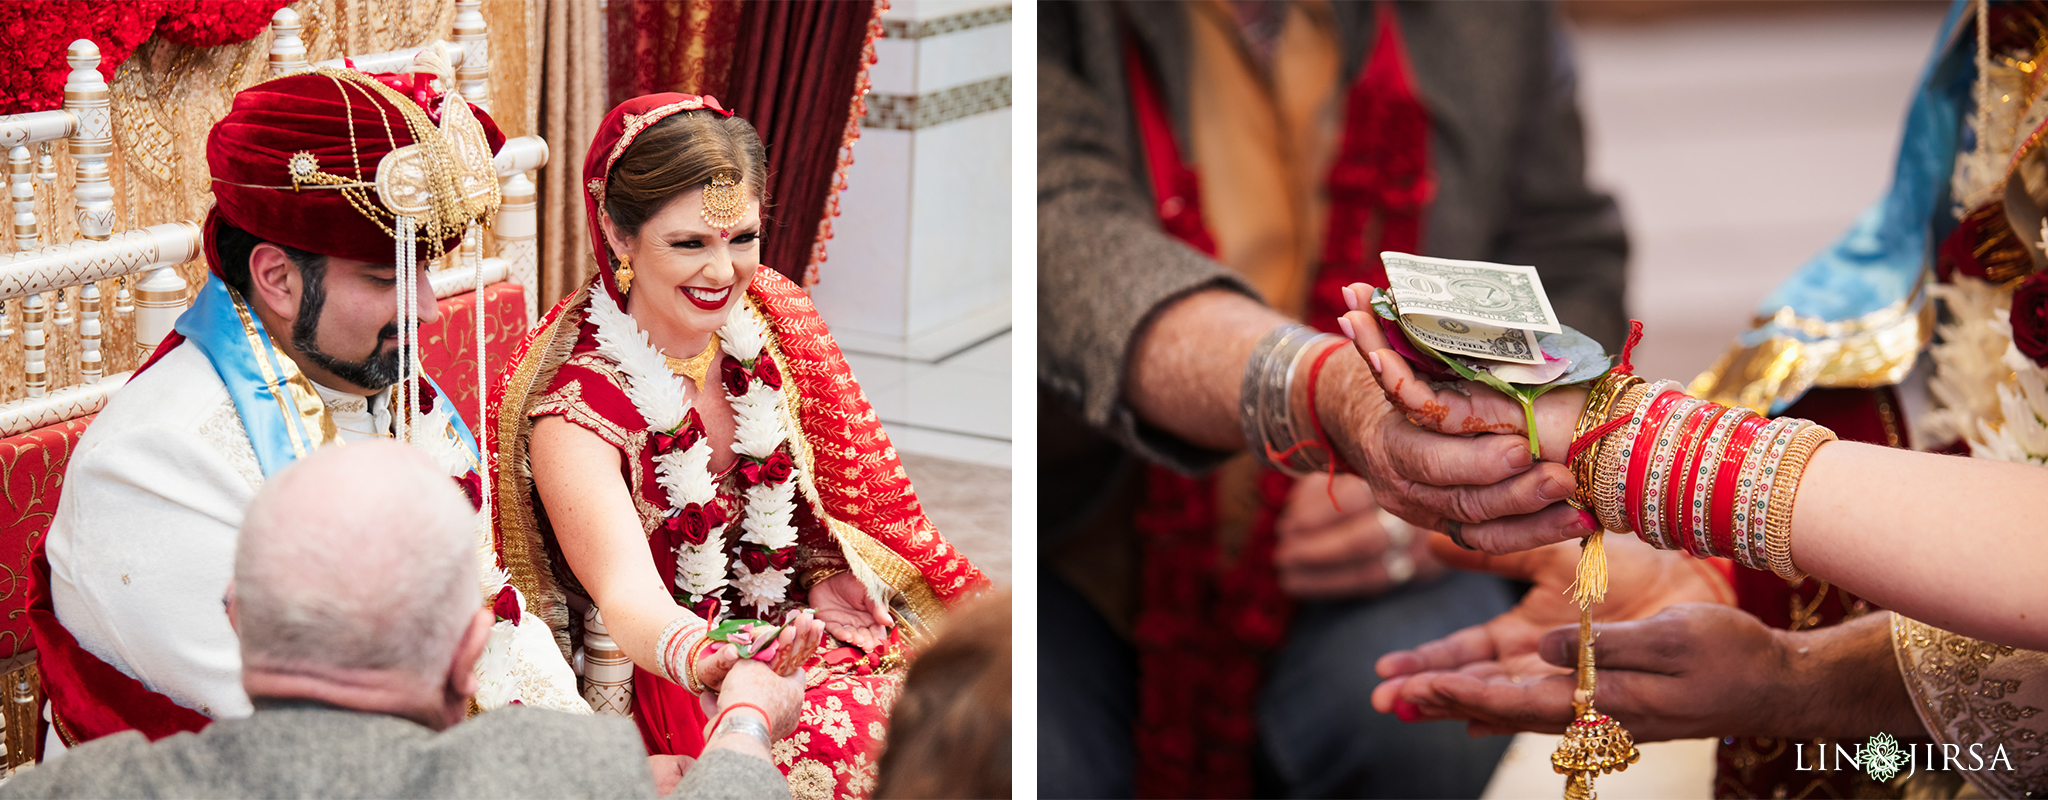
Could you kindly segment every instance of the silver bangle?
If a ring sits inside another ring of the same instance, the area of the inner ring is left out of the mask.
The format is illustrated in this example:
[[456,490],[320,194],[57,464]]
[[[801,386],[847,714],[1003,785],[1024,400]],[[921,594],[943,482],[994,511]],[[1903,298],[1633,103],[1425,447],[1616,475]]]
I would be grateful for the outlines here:
[[742,715],[728,714],[713,733],[713,738],[728,733],[734,733],[752,736],[760,741],[763,746],[772,749],[774,740],[764,721],[751,715]]
[[1292,387],[1301,361],[1318,341],[1337,338],[1298,323],[1285,323],[1274,328],[1258,342],[1245,367],[1240,396],[1240,420],[1247,447],[1260,463],[1293,474],[1302,474],[1323,469],[1329,462],[1329,453],[1308,453],[1297,450],[1276,462],[1271,455],[1291,451],[1302,440],[1295,425],[1292,403]]

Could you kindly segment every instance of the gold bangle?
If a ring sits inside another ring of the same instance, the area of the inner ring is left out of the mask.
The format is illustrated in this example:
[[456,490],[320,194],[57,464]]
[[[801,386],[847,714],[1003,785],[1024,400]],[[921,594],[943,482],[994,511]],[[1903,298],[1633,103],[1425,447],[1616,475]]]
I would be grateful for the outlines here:
[[800,577],[799,582],[803,589],[808,590],[828,579],[841,573],[847,572],[847,568],[826,568],[810,572]]
[[1820,446],[1838,438],[1830,429],[1817,425],[1811,425],[1796,434],[1779,463],[1766,519],[1765,536],[1766,552],[1772,572],[1789,581],[1800,581],[1806,576],[1793,563],[1790,544],[1792,515],[1797,492],[1807,462]]
[[[1574,428],[1571,442],[1575,443],[1592,430],[1608,420],[1614,407],[1627,391],[1642,380],[1632,375],[1618,374],[1611,371],[1595,382]],[[1601,443],[1596,441],[1566,466],[1574,476],[1577,487],[1569,500],[1571,505],[1582,510],[1591,510],[1595,505],[1593,490],[1594,469]]]
[[[1625,450],[1621,438],[1635,435],[1635,431],[1630,425],[1624,425],[1603,438],[1598,450],[1593,474],[1594,488],[1594,511],[1604,530],[1622,533],[1632,533],[1622,509],[1622,484],[1619,473],[1627,466],[1623,461]],[[1618,401],[1613,413],[1617,416],[1634,416],[1638,410],[1655,396],[1655,385],[1637,384],[1629,388]]]

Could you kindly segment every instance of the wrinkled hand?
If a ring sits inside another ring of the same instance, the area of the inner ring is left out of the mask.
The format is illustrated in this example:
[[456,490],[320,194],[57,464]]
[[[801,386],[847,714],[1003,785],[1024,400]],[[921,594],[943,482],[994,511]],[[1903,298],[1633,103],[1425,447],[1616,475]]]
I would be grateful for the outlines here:
[[[1794,677],[1784,631],[1773,630],[1754,617],[1730,606],[1697,603],[1675,605],[1646,620],[1596,625],[1595,660],[1599,671],[1594,706],[1622,723],[1639,742],[1738,735],[1785,735],[1788,712],[1817,689]],[[1539,676],[1521,674],[1496,662],[1480,662],[1453,672],[1411,677],[1404,696],[1429,698],[1416,706],[1416,719],[1463,718],[1474,735],[1529,731],[1560,733],[1571,717],[1575,679],[1567,665],[1576,665],[1577,627],[1557,627],[1541,635],[1536,650],[1550,670]]]
[[[1577,623],[1578,611],[1568,598],[1581,548],[1574,541],[1501,557],[1460,551],[1439,536],[1434,543],[1441,558],[1453,567],[1489,572],[1535,584],[1516,607],[1487,622],[1409,650],[1392,652],[1380,658],[1375,669],[1384,680],[1372,693],[1375,709],[1411,721],[1445,718],[1446,713],[1432,691],[1438,676],[1464,671],[1529,679],[1570,672],[1553,666],[1537,653],[1539,639],[1550,629]],[[1699,602],[1733,604],[1733,592],[1724,579],[1707,564],[1678,552],[1657,550],[1631,536],[1608,536],[1604,543],[1609,561],[1609,600],[1594,607],[1597,617],[1604,620],[1630,620],[1648,617],[1674,604]]]
[[649,756],[649,762],[658,796],[669,795],[687,772],[694,764],[696,759],[687,756],[665,755],[658,754]]
[[893,625],[887,608],[870,597],[865,588],[851,572],[841,572],[818,583],[810,589],[809,602],[816,611],[816,618],[824,622],[826,629],[834,638],[866,650],[871,650],[886,641],[889,627]]
[[1367,482],[1355,476],[1340,473],[1334,479],[1319,473],[1298,478],[1276,523],[1277,544],[1274,558],[1282,589],[1293,596],[1308,599],[1371,597],[1415,579],[1427,580],[1443,573],[1442,565],[1430,554],[1427,537],[1400,519],[1384,519]]
[[737,703],[750,703],[762,709],[768,716],[768,726],[773,738],[780,739],[794,732],[801,710],[806,677],[802,672],[786,676],[778,674],[765,663],[750,660],[735,666],[727,676],[723,684],[713,698],[715,706],[712,716]]
[[[1567,468],[1550,460],[1534,460],[1528,450],[1523,413],[1517,403],[1490,390],[1467,397],[1454,392],[1435,392],[1402,365],[1394,379],[1384,372],[1400,359],[1392,355],[1371,312],[1354,310],[1344,316],[1356,350],[1371,364],[1387,401],[1366,404],[1351,425],[1362,441],[1357,451],[1346,449],[1344,456],[1371,484],[1383,508],[1424,529],[1448,531],[1458,522],[1462,539],[1474,548],[1494,553],[1512,552],[1587,535],[1588,519],[1562,502],[1576,485]],[[1348,294],[1363,297],[1372,287],[1355,283]],[[1549,405],[1559,407],[1566,402],[1562,397]],[[1332,407],[1330,417],[1344,410]]]

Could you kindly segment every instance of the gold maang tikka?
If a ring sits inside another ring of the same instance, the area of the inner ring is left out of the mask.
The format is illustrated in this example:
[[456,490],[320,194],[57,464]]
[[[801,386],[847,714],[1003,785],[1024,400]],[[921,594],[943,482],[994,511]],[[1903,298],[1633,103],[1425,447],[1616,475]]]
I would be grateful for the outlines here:
[[703,190],[702,217],[707,224],[719,229],[726,229],[736,226],[744,217],[749,204],[737,172],[728,170],[716,174]]

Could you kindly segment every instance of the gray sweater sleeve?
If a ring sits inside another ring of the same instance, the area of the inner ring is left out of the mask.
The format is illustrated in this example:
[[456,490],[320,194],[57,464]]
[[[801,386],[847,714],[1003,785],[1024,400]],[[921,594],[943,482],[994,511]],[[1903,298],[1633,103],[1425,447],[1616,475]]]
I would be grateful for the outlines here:
[[713,749],[705,752],[683,777],[669,797],[679,800],[784,800],[791,797],[789,786],[781,772],[770,761],[721,749]]
[[1136,184],[1136,158],[1111,107],[1093,89],[1055,59],[1039,58],[1038,217],[1038,376],[1042,388],[1073,407],[1094,428],[1150,461],[1189,472],[1211,467],[1227,454],[1194,446],[1142,422],[1123,398],[1132,344],[1162,309],[1192,292],[1215,287],[1257,296],[1237,275],[1161,230],[1147,191]]

